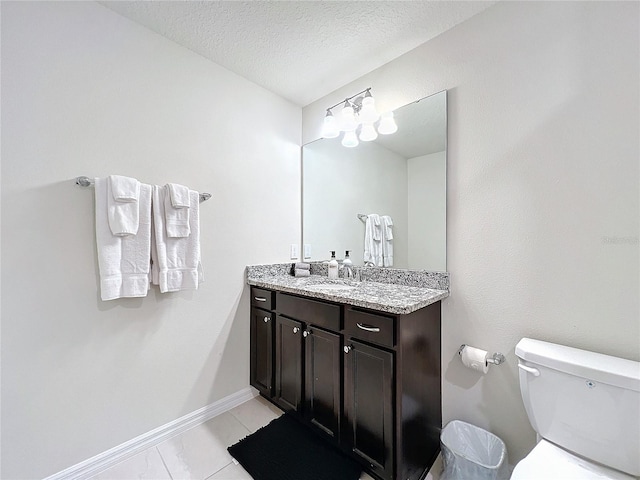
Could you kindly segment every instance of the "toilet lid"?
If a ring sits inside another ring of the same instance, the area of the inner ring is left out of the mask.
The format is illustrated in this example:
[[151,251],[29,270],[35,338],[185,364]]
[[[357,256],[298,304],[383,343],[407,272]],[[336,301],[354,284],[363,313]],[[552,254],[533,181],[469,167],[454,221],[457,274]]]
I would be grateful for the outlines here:
[[536,446],[524,459],[517,464],[510,480],[534,480],[547,479],[580,480],[610,479],[617,480],[632,480],[636,478],[619,471],[600,465],[589,462],[570,453],[543,439]]

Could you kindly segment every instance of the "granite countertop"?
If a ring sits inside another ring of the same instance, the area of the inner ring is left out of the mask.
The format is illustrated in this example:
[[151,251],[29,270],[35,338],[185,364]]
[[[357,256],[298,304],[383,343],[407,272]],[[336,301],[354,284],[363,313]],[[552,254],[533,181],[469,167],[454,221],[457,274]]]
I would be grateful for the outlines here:
[[[407,314],[443,299],[449,296],[449,291],[427,288],[369,281],[357,281],[346,279],[330,280],[326,276],[314,275],[299,278],[280,273],[271,275],[265,274],[254,275],[249,271],[247,275],[247,283],[254,286],[296,294],[335,302],[348,304],[394,314]],[[339,289],[341,285],[352,287],[347,289]]]

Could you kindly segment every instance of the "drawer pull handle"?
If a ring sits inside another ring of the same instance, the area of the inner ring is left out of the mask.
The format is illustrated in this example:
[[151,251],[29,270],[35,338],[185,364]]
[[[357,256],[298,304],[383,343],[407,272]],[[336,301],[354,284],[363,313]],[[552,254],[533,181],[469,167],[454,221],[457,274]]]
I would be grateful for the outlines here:
[[263,319],[264,322],[267,323],[268,323],[269,319],[269,317],[265,316]]
[[257,301],[262,302],[266,302],[267,299],[263,297],[258,297],[254,296],[254,299]]
[[379,327],[375,327],[359,323],[356,323],[357,327],[363,330],[370,332],[376,333],[380,332],[380,328]]

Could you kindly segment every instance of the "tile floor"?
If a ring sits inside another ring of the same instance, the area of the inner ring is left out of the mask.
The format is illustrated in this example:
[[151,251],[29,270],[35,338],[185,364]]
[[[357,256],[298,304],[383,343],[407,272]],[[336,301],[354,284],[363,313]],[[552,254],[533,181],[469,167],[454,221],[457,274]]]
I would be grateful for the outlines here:
[[[251,480],[250,476],[241,466],[236,464],[226,450],[229,446],[257,430],[282,414],[281,410],[259,396],[198,426],[147,450],[94,477],[93,480],[245,480]],[[440,456],[426,479],[427,480],[438,480],[441,467]],[[374,480],[369,475],[363,474],[360,480]]]

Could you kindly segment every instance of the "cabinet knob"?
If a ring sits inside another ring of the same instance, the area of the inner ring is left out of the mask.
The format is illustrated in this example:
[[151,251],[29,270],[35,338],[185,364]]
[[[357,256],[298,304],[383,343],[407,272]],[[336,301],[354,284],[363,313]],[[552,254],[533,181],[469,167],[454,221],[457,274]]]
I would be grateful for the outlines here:
[[353,346],[351,345],[345,345],[343,349],[345,353],[346,354],[347,354],[352,350]]
[[269,319],[268,315],[267,317],[266,315],[263,319],[264,322],[267,323],[268,323]]
[[311,333],[307,330],[306,329],[303,333],[303,337],[305,337],[305,338]]
[[300,329],[298,328],[300,327],[293,327],[293,333],[296,334],[297,334]]

